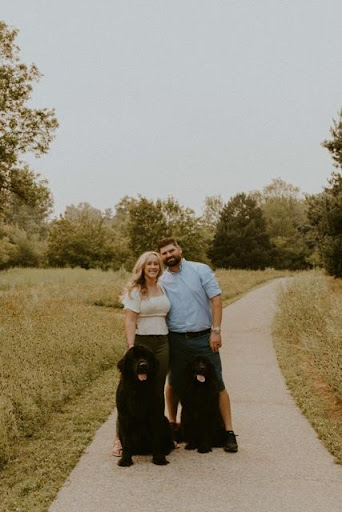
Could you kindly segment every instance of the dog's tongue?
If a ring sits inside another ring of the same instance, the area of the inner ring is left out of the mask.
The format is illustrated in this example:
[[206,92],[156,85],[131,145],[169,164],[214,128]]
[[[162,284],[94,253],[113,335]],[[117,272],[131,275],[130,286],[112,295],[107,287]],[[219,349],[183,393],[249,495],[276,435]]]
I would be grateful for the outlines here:
[[147,375],[145,374],[138,374],[138,378],[140,381],[144,381],[147,380]]
[[202,383],[205,382],[205,376],[198,374],[197,373],[196,377],[198,381]]

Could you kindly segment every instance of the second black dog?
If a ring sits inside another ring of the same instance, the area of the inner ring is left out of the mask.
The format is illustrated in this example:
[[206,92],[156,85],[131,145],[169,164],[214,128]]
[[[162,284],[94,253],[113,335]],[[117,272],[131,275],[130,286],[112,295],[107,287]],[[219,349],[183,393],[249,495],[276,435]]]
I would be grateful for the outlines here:
[[174,447],[169,420],[164,415],[164,403],[157,386],[156,375],[158,362],[152,352],[143,346],[137,345],[128,350],[123,358],[119,361],[118,366],[121,376],[116,395],[116,402],[118,414],[118,432],[123,451],[122,456],[118,463],[121,466],[129,466],[133,464],[132,456],[152,454],[154,464],[161,465],[169,464],[165,457]]
[[186,444],[185,448],[189,450],[196,449],[201,453],[206,453],[212,450],[213,447],[223,446],[225,431],[219,408],[219,385],[215,370],[213,366],[207,357],[199,356],[186,366],[185,385],[182,400],[181,427],[183,437]]

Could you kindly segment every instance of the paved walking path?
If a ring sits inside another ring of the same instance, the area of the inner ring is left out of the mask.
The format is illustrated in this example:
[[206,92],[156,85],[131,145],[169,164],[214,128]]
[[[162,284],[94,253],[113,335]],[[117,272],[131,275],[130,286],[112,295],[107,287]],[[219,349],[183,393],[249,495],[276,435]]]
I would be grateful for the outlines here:
[[342,508],[342,467],[334,464],[333,459],[317,438],[314,431],[295,405],[286,388],[273,349],[270,330],[277,288],[282,285],[279,279],[250,293],[224,310],[223,331],[224,346],[221,350],[225,380],[232,402],[234,428],[239,435],[239,453],[229,454],[218,448],[207,454],[185,451],[183,445],[168,456],[170,464],[164,467],[153,465],[148,457],[134,457],[135,464],[129,468],[117,467],[117,459],[109,455],[115,427],[115,414],[102,426],[50,508],[50,512],[130,512],[137,511],[160,512],[167,509],[176,512],[300,512],[340,512]]

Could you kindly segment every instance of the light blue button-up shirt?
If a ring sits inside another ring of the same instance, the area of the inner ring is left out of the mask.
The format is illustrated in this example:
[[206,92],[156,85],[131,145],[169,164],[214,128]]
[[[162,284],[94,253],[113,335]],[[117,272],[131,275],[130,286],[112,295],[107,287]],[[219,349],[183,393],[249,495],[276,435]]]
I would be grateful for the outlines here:
[[170,331],[179,332],[195,332],[204,330],[211,327],[212,320],[210,299],[221,294],[221,290],[213,272],[208,265],[196,262],[189,262],[183,259],[180,271],[176,273],[166,270],[161,277],[161,282],[165,289],[171,304],[171,308],[167,318],[167,323]]

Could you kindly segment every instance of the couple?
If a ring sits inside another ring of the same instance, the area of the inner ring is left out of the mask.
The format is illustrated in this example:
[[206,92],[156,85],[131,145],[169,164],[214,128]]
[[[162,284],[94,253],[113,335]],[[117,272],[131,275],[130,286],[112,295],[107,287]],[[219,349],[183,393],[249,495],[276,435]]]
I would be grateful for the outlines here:
[[[222,345],[221,336],[222,305],[221,290],[211,269],[205,264],[186,261],[182,256],[182,249],[175,239],[169,238],[161,241],[158,245],[159,252],[150,251],[141,255],[134,267],[131,279],[128,284],[123,299],[125,314],[125,330],[128,349],[135,344],[145,345],[153,351],[159,362],[159,371],[158,380],[161,394],[164,394],[164,388],[167,372],[170,371],[165,393],[169,421],[173,427],[176,423],[179,399],[182,395],[183,374],[186,364],[198,355],[206,355],[214,366],[220,383],[219,405],[226,432],[224,450],[228,452],[238,452],[238,447],[231,421],[231,412],[229,396],[222,379],[222,370],[219,350]],[[112,454],[120,457],[122,452],[119,438],[115,438]],[[162,263],[166,265],[167,269],[163,274]]]

